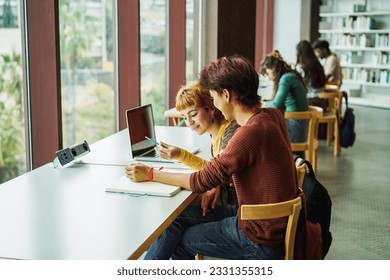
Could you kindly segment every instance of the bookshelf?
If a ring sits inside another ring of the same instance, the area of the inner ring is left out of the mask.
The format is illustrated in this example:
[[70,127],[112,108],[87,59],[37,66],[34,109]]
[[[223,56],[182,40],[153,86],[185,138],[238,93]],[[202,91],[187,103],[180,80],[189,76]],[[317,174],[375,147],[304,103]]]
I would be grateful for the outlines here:
[[348,92],[350,97],[350,103],[355,104],[387,108],[390,108],[390,1],[366,0],[367,1],[347,0],[323,0],[320,9],[320,16],[319,31],[321,39],[325,39],[329,42],[331,50],[339,56],[342,68],[343,76],[343,82],[342,89]]

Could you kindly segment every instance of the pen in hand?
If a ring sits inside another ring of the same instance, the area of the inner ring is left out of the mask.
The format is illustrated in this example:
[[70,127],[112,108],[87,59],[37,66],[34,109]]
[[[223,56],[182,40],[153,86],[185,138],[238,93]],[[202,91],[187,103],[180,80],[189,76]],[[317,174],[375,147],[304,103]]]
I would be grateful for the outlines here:
[[145,136],[145,140],[146,139],[157,146],[160,144],[154,140],[155,139],[150,138],[147,136]]

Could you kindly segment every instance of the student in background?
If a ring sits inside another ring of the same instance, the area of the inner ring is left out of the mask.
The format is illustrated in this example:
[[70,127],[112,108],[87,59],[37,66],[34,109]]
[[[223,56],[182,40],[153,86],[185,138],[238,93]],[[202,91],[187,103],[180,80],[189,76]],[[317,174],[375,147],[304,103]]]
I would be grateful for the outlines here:
[[329,43],[325,40],[318,40],[313,44],[313,48],[316,55],[319,58],[324,70],[326,79],[328,83],[336,85],[340,87],[342,83],[342,72],[339,59],[329,48]]
[[[200,85],[199,81],[193,81],[186,85],[181,87],[178,92],[176,98],[176,109],[184,116],[187,126],[199,135],[206,133],[210,134],[212,144],[211,149],[213,158],[219,154],[222,153],[231,137],[239,126],[235,120],[227,121],[219,110],[213,105],[213,101],[208,91],[204,87]],[[213,189],[203,194],[202,193],[201,204],[204,216],[209,208],[214,209],[217,203],[222,205],[229,204],[237,205],[237,199],[235,190],[232,184],[224,184]],[[200,170],[208,161],[181,148],[177,147],[161,142],[160,148],[157,151],[162,159],[175,159],[195,170]]]
[[296,49],[296,53],[297,59],[296,64],[296,68],[302,75],[306,86],[308,90],[308,94],[309,102],[313,106],[312,101],[318,102],[314,99],[318,97],[318,93],[324,91],[326,80],[324,70],[315,53],[310,43],[306,40],[302,40],[297,44]]
[[125,171],[128,178],[136,182],[149,180],[147,175],[151,174],[152,180],[182,187],[198,193],[202,193],[221,184],[229,183],[232,177],[237,194],[238,206],[230,205],[220,205],[203,217],[201,209],[196,206],[189,206],[183,212],[152,245],[144,259],[192,259],[199,253],[212,257],[234,259],[279,259],[283,257],[286,220],[282,219],[243,221],[240,216],[240,206],[244,204],[257,204],[274,203],[289,200],[297,196],[296,173],[286,126],[283,116],[278,109],[270,108],[261,108],[258,92],[259,77],[252,64],[246,59],[240,56],[221,57],[207,66],[200,72],[200,83],[209,91],[215,105],[228,121],[236,120],[240,127],[236,131],[223,152],[206,163],[200,171],[190,174],[170,173],[154,170],[147,166],[138,163],[127,166]]
[[[274,83],[274,97],[272,101],[263,102],[263,106],[268,107],[275,107],[282,111],[294,112],[301,111],[308,111],[308,106],[307,93],[304,82],[301,75],[295,70],[290,67],[283,59],[278,51],[275,50],[269,54],[262,60],[261,65],[260,72],[267,75]],[[286,119],[290,140],[293,143],[306,141],[307,133],[307,121],[303,120],[298,120]],[[299,155],[304,157],[304,153],[300,153]]]

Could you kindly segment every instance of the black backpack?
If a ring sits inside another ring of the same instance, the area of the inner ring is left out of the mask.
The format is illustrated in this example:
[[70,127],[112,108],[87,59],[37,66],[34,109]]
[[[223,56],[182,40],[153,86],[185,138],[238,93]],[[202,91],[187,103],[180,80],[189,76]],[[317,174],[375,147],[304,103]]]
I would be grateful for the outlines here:
[[353,111],[353,109],[348,107],[348,97],[347,93],[343,90],[343,96],[345,99],[346,105],[346,109],[344,115],[343,120],[340,127],[340,145],[345,148],[352,147],[354,143],[356,136],[355,129],[354,131],[355,121],[355,117]]
[[323,257],[325,257],[331,245],[332,241],[332,235],[330,231],[330,226],[331,214],[332,202],[327,190],[316,178],[312,167],[309,161],[303,159],[297,164],[301,165],[306,164],[309,172],[305,174],[303,185],[303,191],[306,197],[306,203],[307,219],[315,223],[319,223],[321,227],[321,233],[323,244]]

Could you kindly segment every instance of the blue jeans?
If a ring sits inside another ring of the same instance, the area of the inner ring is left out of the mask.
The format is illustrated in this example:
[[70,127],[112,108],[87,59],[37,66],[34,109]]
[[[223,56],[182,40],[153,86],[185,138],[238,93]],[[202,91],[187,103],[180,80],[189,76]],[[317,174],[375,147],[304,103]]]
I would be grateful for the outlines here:
[[[286,122],[288,130],[290,141],[292,143],[306,142],[307,140],[308,128],[308,120],[294,119],[287,119]],[[298,152],[296,151],[292,153],[304,159],[305,159],[305,153],[303,152]]]
[[252,259],[281,259],[283,256],[283,248],[269,248],[258,244],[247,238],[238,225],[237,216],[237,206],[228,205],[218,206],[207,214],[204,218],[202,215],[202,211],[199,205],[191,205],[184,211],[151,246],[146,254],[145,259],[161,260],[171,258],[175,260],[188,260],[193,259],[196,254],[200,253],[211,257],[229,259],[239,259],[243,260]]

